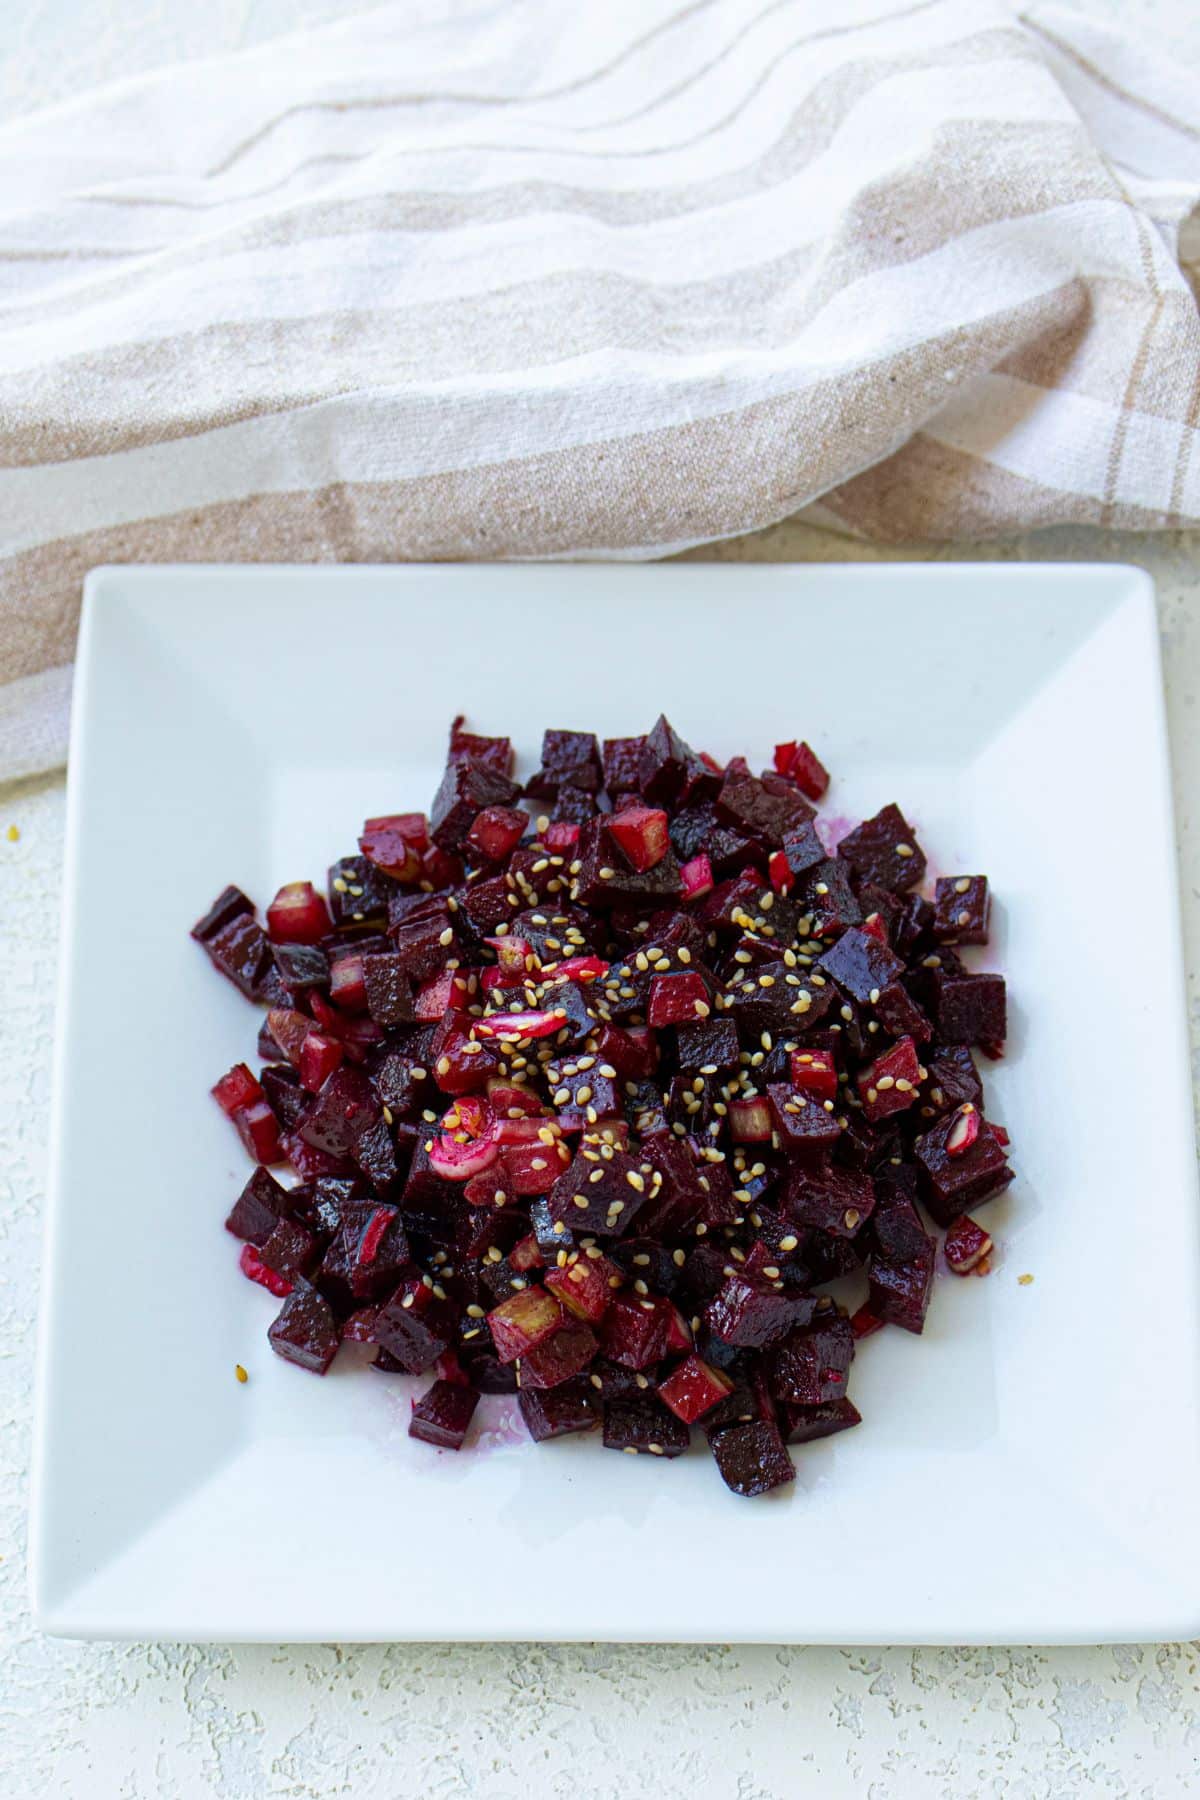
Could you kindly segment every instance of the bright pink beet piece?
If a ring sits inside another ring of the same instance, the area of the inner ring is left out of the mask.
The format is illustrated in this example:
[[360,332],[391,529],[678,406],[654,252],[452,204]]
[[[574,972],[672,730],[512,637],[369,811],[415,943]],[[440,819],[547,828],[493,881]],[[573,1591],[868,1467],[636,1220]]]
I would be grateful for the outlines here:
[[945,1260],[954,1273],[964,1276],[973,1272],[981,1272],[994,1247],[992,1238],[973,1218],[964,1214],[954,1221],[947,1231],[943,1246]]
[[461,1383],[439,1379],[419,1398],[412,1401],[412,1415],[409,1426],[409,1436],[438,1447],[458,1451],[462,1446],[477,1405],[479,1396],[472,1388]]
[[703,853],[696,856],[680,867],[680,878],[684,900],[691,901],[700,899],[713,892],[714,880],[710,858]]
[[662,862],[670,846],[667,815],[665,811],[640,805],[628,805],[609,819],[609,830],[635,871],[644,873]]
[[690,1425],[733,1390],[733,1382],[724,1372],[711,1366],[697,1355],[691,1355],[673,1371],[672,1375],[658,1387],[659,1397],[677,1416]]
[[239,1266],[247,1278],[266,1289],[277,1297],[284,1298],[292,1292],[294,1284],[291,1280],[269,1268],[263,1263],[255,1247],[249,1243],[244,1243],[239,1258]]
[[690,1024],[709,1016],[711,1009],[709,992],[702,975],[691,971],[657,975],[651,983],[647,1019],[648,1024],[655,1029],[682,1023]]
[[301,1086],[313,1093],[318,1092],[328,1077],[342,1062],[345,1053],[341,1042],[310,1029],[301,1046],[298,1066]]
[[246,1064],[238,1063],[213,1086],[211,1093],[227,1116],[231,1117],[239,1110],[263,1098],[263,1089]]
[[281,887],[267,909],[268,934],[275,943],[317,944],[331,931],[331,922],[324,896],[318,894],[310,882],[295,882]]

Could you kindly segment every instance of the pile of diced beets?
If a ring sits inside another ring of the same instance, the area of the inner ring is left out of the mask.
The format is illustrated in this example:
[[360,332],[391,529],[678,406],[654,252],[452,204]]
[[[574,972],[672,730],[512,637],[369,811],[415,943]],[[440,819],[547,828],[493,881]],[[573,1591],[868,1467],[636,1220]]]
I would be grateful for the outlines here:
[[[968,1214],[1011,1182],[1005,1130],[986,1120],[973,1047],[999,1057],[1007,1029],[1004,979],[966,968],[959,949],[988,941],[989,890],[983,876],[939,878],[932,901],[919,893],[927,862],[911,826],[893,803],[827,848],[814,820],[829,777],[807,744],[781,744],[763,775],[695,753],[661,717],[647,736],[604,741],[582,732],[546,731],[540,770],[521,788],[512,778],[512,743],[452,728],[447,768],[430,813],[368,819],[357,851],[330,868],[326,899],[305,881],[280,888],[261,927],[248,897],[229,887],[192,931],[223,975],[267,1010],[259,1032],[260,1075],[239,1063],[212,1090],[258,1166],[229,1215],[245,1274],[284,1300],[268,1336],[279,1356],[323,1375],[343,1340],[375,1345],[374,1370],[437,1377],[412,1410],[411,1435],[450,1449],[461,1447],[480,1393],[513,1393],[534,1440],[601,1427],[606,1447],[667,1458],[681,1454],[698,1424],[730,1489],[752,1496],[794,1479],[788,1449],[860,1423],[845,1386],[856,1341],[884,1324],[922,1331],[937,1250],[924,1214],[946,1230],[944,1257],[954,1272],[986,1271],[991,1238]],[[827,1289],[857,1276],[866,1297],[853,1315]],[[283,1186],[267,1166],[287,1163],[299,1184]]]

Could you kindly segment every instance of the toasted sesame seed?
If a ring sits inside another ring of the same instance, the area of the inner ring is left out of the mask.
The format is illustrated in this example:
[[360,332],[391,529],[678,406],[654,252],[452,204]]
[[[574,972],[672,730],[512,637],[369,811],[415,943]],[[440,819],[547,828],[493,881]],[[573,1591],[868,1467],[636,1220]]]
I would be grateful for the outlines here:
[[895,851],[897,855],[905,859],[913,857],[915,853],[913,847],[905,843],[898,843],[895,847]]

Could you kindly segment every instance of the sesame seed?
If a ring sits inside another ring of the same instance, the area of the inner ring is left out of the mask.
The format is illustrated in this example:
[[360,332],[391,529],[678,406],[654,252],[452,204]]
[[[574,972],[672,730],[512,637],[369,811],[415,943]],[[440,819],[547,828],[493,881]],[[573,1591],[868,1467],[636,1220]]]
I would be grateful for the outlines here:
[[473,1319],[480,1319],[486,1316],[483,1308],[474,1303],[470,1303],[466,1309],[467,1316]]
[[913,847],[905,843],[898,843],[895,847],[895,851],[897,855],[905,859],[913,857],[915,853]]
[[439,935],[439,945],[443,947],[448,947],[453,941],[454,934],[452,927],[446,927]]
[[970,888],[971,884],[970,878],[963,877],[956,880],[955,885],[955,891],[960,894],[968,892]]
[[333,890],[342,894],[348,893],[348,884],[345,879],[340,876],[335,878],[332,883]]

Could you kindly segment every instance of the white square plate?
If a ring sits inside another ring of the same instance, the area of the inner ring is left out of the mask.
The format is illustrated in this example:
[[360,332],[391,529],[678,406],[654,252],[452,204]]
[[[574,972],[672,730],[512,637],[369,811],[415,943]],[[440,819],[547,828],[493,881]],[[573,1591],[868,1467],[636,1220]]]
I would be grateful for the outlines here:
[[[65,1635],[190,1639],[522,1639],[897,1642],[1099,1641],[1189,1637],[1200,1626],[1197,1211],[1173,837],[1153,600],[1145,575],[1117,567],[675,567],[144,568],[103,570],[89,578],[78,667],[36,1460],[33,1590],[41,1627]],[[611,1454],[586,1439],[537,1448],[497,1421],[479,1450],[439,1454],[406,1438],[408,1386],[339,1367],[321,1382],[275,1359],[265,1337],[274,1302],[240,1277],[222,1218],[247,1171],[207,1088],[254,1044],[255,1015],[187,939],[188,927],[227,880],[264,902],[282,880],[320,873],[352,845],[363,816],[428,805],[453,713],[515,737],[528,770],[546,724],[620,735],[645,729],[661,709],[697,746],[763,763],[777,738],[807,735],[834,769],[833,810],[856,819],[895,798],[915,821],[934,870],[986,870],[999,901],[990,963],[1009,974],[1014,1006],[1008,1058],[987,1071],[992,1112],[1012,1129],[1019,1180],[985,1215],[1003,1250],[987,1280],[940,1279],[923,1339],[890,1329],[863,1343],[851,1377],[863,1427],[798,1451],[795,1490],[762,1502],[733,1498],[702,1451],[668,1466]]]

